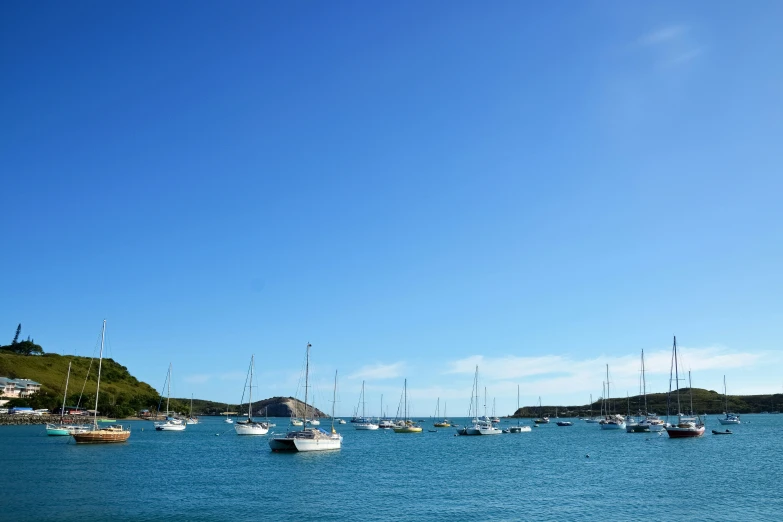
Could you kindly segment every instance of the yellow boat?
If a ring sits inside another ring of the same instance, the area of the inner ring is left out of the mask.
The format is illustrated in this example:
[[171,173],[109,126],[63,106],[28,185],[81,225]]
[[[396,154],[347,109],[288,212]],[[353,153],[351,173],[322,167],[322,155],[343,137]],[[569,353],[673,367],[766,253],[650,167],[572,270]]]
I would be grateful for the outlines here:
[[[451,427],[451,425],[449,421],[445,418],[441,421],[436,422],[432,425],[437,428],[446,428]],[[436,412],[435,417],[439,417],[439,397],[438,400],[438,404],[436,408]],[[446,406],[444,402],[444,417],[446,417]]]
[[396,433],[419,433],[423,431],[423,428],[418,426],[404,426],[400,427],[396,427],[392,429]]

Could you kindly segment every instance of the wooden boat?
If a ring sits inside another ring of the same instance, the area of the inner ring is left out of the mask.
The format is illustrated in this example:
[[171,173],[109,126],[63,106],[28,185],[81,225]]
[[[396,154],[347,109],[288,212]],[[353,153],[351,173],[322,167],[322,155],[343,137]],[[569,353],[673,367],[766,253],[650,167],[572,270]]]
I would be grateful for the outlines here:
[[130,430],[120,425],[112,425],[105,427],[99,427],[97,419],[99,394],[102,362],[102,354],[104,346],[106,321],[104,319],[102,329],[96,392],[94,422],[91,429],[80,433],[71,433],[76,443],[81,444],[89,444],[118,443],[127,441],[130,435]]

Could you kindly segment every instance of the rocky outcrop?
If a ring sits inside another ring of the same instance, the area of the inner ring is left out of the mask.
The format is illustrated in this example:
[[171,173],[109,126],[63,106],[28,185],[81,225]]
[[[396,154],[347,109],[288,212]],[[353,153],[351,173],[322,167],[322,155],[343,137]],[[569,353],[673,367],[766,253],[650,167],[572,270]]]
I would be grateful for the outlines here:
[[[291,397],[274,397],[253,403],[253,411],[255,416],[284,417],[289,417],[293,416],[300,417],[304,417],[305,406],[303,402]],[[307,414],[308,418],[320,418],[330,416],[317,409],[313,410],[312,405],[307,405]]]

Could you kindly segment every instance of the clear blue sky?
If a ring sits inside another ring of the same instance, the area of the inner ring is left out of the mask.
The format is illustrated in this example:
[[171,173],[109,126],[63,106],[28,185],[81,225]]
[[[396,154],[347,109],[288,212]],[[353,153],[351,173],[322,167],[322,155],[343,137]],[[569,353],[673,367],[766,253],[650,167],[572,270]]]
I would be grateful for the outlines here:
[[382,395],[393,415],[406,376],[415,416],[432,415],[437,397],[449,404],[449,415],[466,415],[475,363],[500,415],[514,411],[518,383],[524,404],[584,402],[600,395],[607,363],[617,395],[637,392],[640,350],[650,355],[650,386],[657,392],[668,388],[668,353],[675,333],[696,386],[719,390],[726,373],[730,393],[783,392],[781,341],[783,333],[783,182],[781,178],[783,3],[661,2],[651,5],[605,2],[551,4],[441,2],[358,2],[180,2],[123,4],[100,2],[5,2],[0,5],[0,165],[3,191],[0,323],[10,342],[17,323],[47,351],[91,356],[104,317],[113,355],[138,377],[160,389],[170,361],[174,368],[174,395],[238,402],[251,353],[256,355],[260,397],[295,394],[306,343],[310,341],[318,407],[328,410],[334,369],[340,373],[338,414],[347,415],[355,408],[363,378],[375,415]]

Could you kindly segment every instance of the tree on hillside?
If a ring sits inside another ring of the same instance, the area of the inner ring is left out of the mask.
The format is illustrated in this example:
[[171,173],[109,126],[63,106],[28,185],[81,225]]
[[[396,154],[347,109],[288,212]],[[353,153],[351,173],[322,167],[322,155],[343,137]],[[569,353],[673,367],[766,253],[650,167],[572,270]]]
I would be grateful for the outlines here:
[[21,330],[21,323],[19,323],[17,329],[16,328],[16,333],[13,340],[11,344],[13,345],[17,344],[18,340]]

